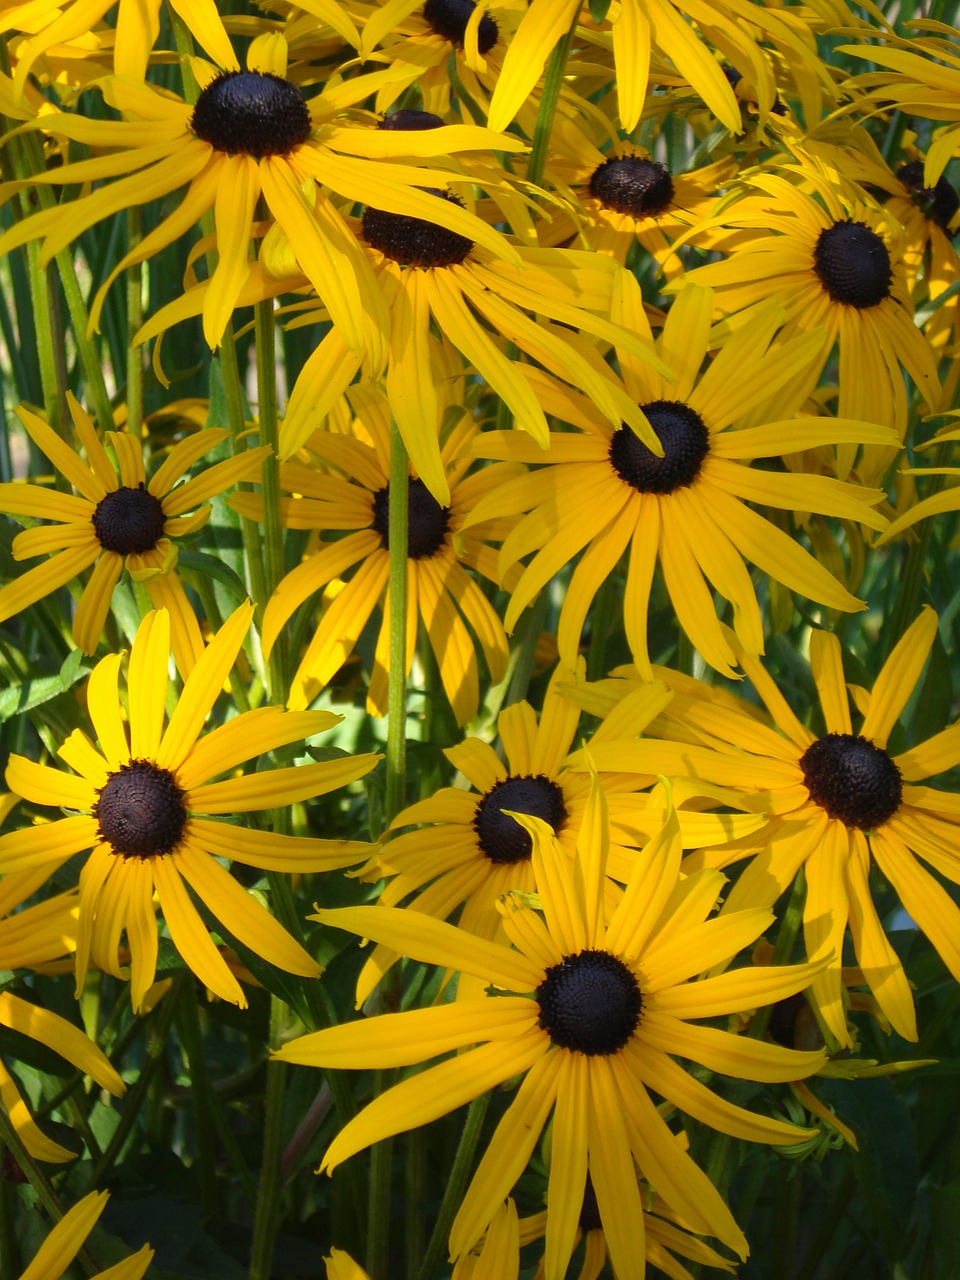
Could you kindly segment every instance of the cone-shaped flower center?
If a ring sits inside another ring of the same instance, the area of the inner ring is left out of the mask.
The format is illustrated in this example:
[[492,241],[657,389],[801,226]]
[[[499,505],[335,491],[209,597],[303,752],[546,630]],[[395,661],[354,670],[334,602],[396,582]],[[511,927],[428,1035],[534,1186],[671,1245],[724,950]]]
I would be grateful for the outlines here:
[[845,303],[860,309],[875,306],[890,295],[892,272],[889,252],[882,237],[862,222],[844,219],[821,231],[814,250],[814,269],[825,290],[834,302]]
[[640,1022],[643,1004],[641,992],[634,974],[621,960],[604,950],[586,950],[566,957],[558,964],[550,968],[535,994],[540,1007],[539,1023],[556,1046],[592,1055],[611,1055],[627,1044]]
[[[431,494],[422,480],[410,478],[408,484],[408,558],[419,559],[433,556],[442,546],[448,529],[450,512],[449,508],[442,507]],[[373,503],[373,527],[381,536],[384,548],[389,551],[389,487],[384,487],[375,493]]]
[[169,771],[143,759],[138,759],[122,765],[118,771],[110,774],[106,783],[99,791],[94,813],[99,825],[99,836],[121,856],[146,858],[170,853],[180,842],[187,816],[183,801],[183,794]]
[[98,504],[92,517],[95,534],[103,548],[121,555],[140,554],[152,550],[163,535],[165,518],[160,500],[148,492],[141,483],[137,489],[123,486],[107,494]]
[[[436,223],[408,215],[395,214],[368,207],[363,214],[362,223],[363,234],[366,242],[400,265],[424,268],[449,266],[463,262],[473,248],[473,241]],[[422,188],[432,195],[460,206],[460,201],[452,194],[438,190]]]
[[[423,16],[434,32],[461,48],[464,44],[467,26],[476,7],[474,0],[426,0],[423,9]],[[478,30],[478,52],[484,56],[498,42],[499,30],[497,22],[486,13],[480,18]]]
[[402,108],[385,117],[378,123],[378,129],[389,131],[423,131],[443,127],[444,122],[440,116],[434,113],[422,110]]
[[923,184],[924,166],[923,161],[911,161],[897,170],[896,176],[910,191],[911,201],[920,208],[927,218],[946,230],[960,206],[960,197],[947,179],[941,175],[934,187],[928,187]]
[[674,184],[668,169],[659,162],[637,156],[625,156],[607,160],[592,173],[589,185],[590,194],[610,210],[640,219],[662,213],[671,203],[674,193]]
[[661,400],[640,406],[664,448],[664,457],[657,457],[628,426],[614,431],[609,450],[610,462],[619,477],[639,492],[667,494],[693,483],[709,450],[709,433],[699,414],[682,402]]
[[532,853],[531,836],[509,813],[516,812],[543,819],[557,834],[568,815],[560,786],[544,774],[512,776],[496,783],[479,801],[473,823],[481,850],[490,861],[496,864],[511,864],[529,859]]
[[191,120],[192,132],[217,150],[229,154],[246,154],[258,159],[272,155],[285,155],[308,139],[312,127],[308,109],[298,88],[287,80],[273,74],[253,71],[228,71],[217,77],[199,94]]
[[841,820],[848,827],[870,830],[882,825],[896,812],[902,802],[902,775],[886,751],[860,735],[830,733],[811,744],[799,761],[811,798],[832,818]]

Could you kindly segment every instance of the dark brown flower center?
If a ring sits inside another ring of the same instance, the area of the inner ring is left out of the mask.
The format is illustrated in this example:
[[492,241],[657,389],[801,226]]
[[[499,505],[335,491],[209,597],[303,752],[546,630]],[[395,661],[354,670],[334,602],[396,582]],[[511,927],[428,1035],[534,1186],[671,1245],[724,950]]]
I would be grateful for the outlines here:
[[378,129],[388,131],[423,131],[443,127],[444,122],[440,116],[434,113],[422,110],[402,108],[385,117],[377,125]]
[[[450,513],[449,508],[441,506],[429,491],[422,480],[410,478],[408,488],[408,558],[419,559],[433,556],[443,544],[448,530]],[[389,550],[389,487],[384,487],[375,493],[373,503],[373,528],[380,534],[384,549]]]
[[473,823],[481,850],[490,861],[496,864],[511,864],[529,859],[532,853],[531,836],[509,813],[516,812],[540,818],[551,826],[556,835],[568,816],[560,786],[544,774],[512,776],[496,783],[479,801]]
[[940,177],[934,187],[928,187],[923,184],[924,166],[923,161],[910,161],[897,170],[896,177],[909,189],[912,202],[923,212],[925,216],[945,230],[949,230],[949,225],[960,206],[960,197],[949,181],[944,176]]
[[657,457],[626,425],[615,431],[610,443],[609,456],[611,464],[620,478],[639,492],[667,494],[693,483],[709,450],[709,433],[699,414],[684,403],[675,401],[656,401],[641,406],[664,449],[664,457]]
[[610,210],[640,219],[660,214],[670,205],[674,194],[674,184],[669,171],[662,163],[638,156],[624,156],[608,160],[599,166],[591,176],[589,186],[590,194]]
[[566,957],[558,964],[550,968],[535,994],[540,1007],[539,1025],[546,1031],[556,1046],[590,1055],[610,1055],[622,1049],[628,1042],[640,1023],[643,1006],[642,994],[634,974],[621,960],[604,950],[586,950]]
[[[408,215],[396,214],[368,207],[363,214],[362,223],[363,234],[366,242],[400,265],[424,268],[449,266],[463,262],[473,248],[473,241],[438,224]],[[429,194],[458,205],[463,203],[449,192],[424,188]]]
[[902,775],[886,751],[860,735],[829,733],[809,746],[799,761],[811,798],[832,818],[841,820],[848,827],[871,830],[883,824],[898,810],[902,800]]
[[187,816],[181,791],[170,772],[143,758],[122,765],[118,771],[110,774],[106,783],[99,791],[93,813],[98,822],[100,838],[111,846],[114,852],[125,857],[147,858],[167,854],[174,850],[181,840]]
[[308,109],[299,89],[292,83],[274,74],[251,71],[228,71],[217,77],[199,94],[190,123],[194,133],[217,150],[231,155],[246,154],[258,159],[272,155],[285,155],[308,139],[312,127]]
[[814,270],[831,300],[863,309],[877,305],[889,296],[893,276],[888,248],[880,235],[862,222],[844,219],[821,231],[814,250]]
[[152,550],[163,535],[165,518],[160,500],[148,492],[141,483],[137,489],[123,486],[108,494],[98,503],[92,518],[95,533],[102,547],[122,555],[139,554]]
[[[423,16],[434,32],[462,49],[464,43],[467,26],[476,7],[472,0],[426,0],[423,9]],[[479,54],[484,55],[498,42],[499,30],[497,22],[486,13],[480,18],[477,36]]]

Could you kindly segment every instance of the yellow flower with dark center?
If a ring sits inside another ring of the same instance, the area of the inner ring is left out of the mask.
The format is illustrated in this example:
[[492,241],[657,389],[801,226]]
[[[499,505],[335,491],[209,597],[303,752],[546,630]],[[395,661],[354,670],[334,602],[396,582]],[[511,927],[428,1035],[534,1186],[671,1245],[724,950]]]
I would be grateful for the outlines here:
[[164,728],[170,646],[170,618],[165,610],[153,611],[141,622],[130,654],[125,724],[117,686],[122,655],[108,655],[92,671],[87,702],[100,750],[78,729],[59,747],[60,758],[76,772],[71,774],[12,754],[7,767],[8,784],[29,802],[74,810],[70,817],[0,836],[0,873],[44,868],[50,877],[71,855],[91,849],[81,872],[76,967],[78,992],[91,962],[119,978],[118,948],[124,928],[131,956],[131,1002],[137,1010],[154,980],[159,941],[153,900],[156,894],[171,937],[185,962],[217,996],[243,1006],[247,1001],[189,897],[186,884],[241,943],[280,969],[315,977],[319,966],[219,862],[223,857],[265,870],[296,872],[319,871],[343,867],[370,855],[370,847],[362,843],[288,836],[217,821],[217,817],[277,808],[330,792],[365,775],[380,757],[370,754],[216,779],[249,759],[331,728],[340,718],[325,712],[289,713],[278,707],[262,707],[239,715],[202,737],[202,726],[232,668],[250,624],[254,606],[245,603],[232,614],[197,661]]
[[16,561],[54,552],[54,558],[30,569],[0,589],[0,622],[12,617],[94,566],[74,615],[72,639],[84,653],[93,653],[102,638],[114,589],[125,567],[133,580],[144,584],[155,606],[169,610],[175,660],[181,673],[188,676],[204,647],[198,622],[177,573],[177,541],[201,529],[211,514],[208,500],[236,483],[257,477],[269,447],[254,448],[215,464],[183,485],[177,483],[190,467],[229,435],[223,428],[200,431],[175,444],[147,482],[142,442],[127,432],[106,432],[111,458],[86,412],[68,392],[71,416],[86,457],[86,462],[37,416],[22,408],[16,412],[32,440],[77,492],[67,493],[40,485],[16,483],[0,484],[0,507],[5,513],[54,522],[27,529],[15,536],[11,550]]
[[[528,513],[502,545],[501,569],[510,570],[522,556],[535,552],[512,595],[504,621],[509,631],[538,591],[582,550],[560,610],[558,637],[561,659],[572,666],[585,620],[598,588],[629,549],[623,618],[627,639],[641,672],[650,675],[647,641],[648,600],[658,560],[679,623],[709,664],[729,676],[736,660],[719,623],[710,584],[733,605],[735,630],[750,653],[764,652],[763,617],[744,559],[792,590],[837,609],[864,608],[812,555],[747,503],[843,517],[882,529],[886,521],[872,509],[884,493],[823,476],[761,470],[750,463],[824,443],[896,444],[892,430],[860,421],[794,416],[803,402],[805,371],[820,349],[821,337],[815,332],[772,346],[783,312],[774,304],[759,309],[721,341],[711,326],[712,294],[691,284],[677,294],[655,348],[671,374],[670,381],[621,351],[620,362],[625,385],[653,427],[665,454],[659,459],[627,425],[611,431],[584,396],[540,390],[546,409],[580,429],[574,433],[552,433],[546,452],[512,433],[487,432],[473,446],[482,456],[544,464],[527,478],[502,486],[474,510],[473,520]],[[618,319],[641,334],[650,331],[636,282],[625,272]],[[701,373],[709,350],[719,351]]]
[[[444,920],[462,904],[459,927],[482,938],[505,940],[497,902],[507,891],[534,892],[531,836],[510,815],[519,811],[549,824],[572,865],[589,795],[589,779],[565,765],[577,734],[580,712],[561,692],[573,674],[558,668],[546,693],[540,717],[525,700],[503,709],[497,721],[503,760],[489,743],[471,737],[443,753],[472,786],[471,791],[449,786],[400,812],[389,827],[393,834],[370,865],[368,876],[394,875],[378,899],[383,906],[395,906],[414,894],[406,906]],[[653,773],[643,778],[611,772],[599,776],[610,813],[611,840],[606,865],[606,876],[622,885],[629,880],[638,849],[659,830],[663,821],[663,796],[642,791],[655,782]],[[749,835],[765,823],[762,815],[704,813],[702,793],[692,787],[693,806],[677,808],[682,847],[689,849],[718,845]],[[671,699],[663,684],[656,681],[637,691],[591,739],[592,743],[641,734]],[[358,980],[357,999],[360,1004],[397,956],[387,948],[375,947]],[[617,891],[612,884],[607,887],[612,911]],[[421,830],[402,831],[416,823]]]
[[854,690],[855,702],[863,718],[856,730],[850,709],[839,640],[828,632],[811,633],[811,664],[826,729],[820,736],[802,724],[758,659],[740,654],[742,667],[766,705],[773,724],[759,722],[751,704],[736,706],[727,693],[721,703],[705,685],[699,695],[677,693],[660,721],[660,730],[700,745],[685,746],[653,740],[596,747],[590,752],[594,766],[644,771],[655,765],[671,775],[695,776],[722,786],[757,793],[765,791],[774,819],[757,836],[741,841],[739,849],[709,850],[690,856],[686,865],[724,867],[753,855],[728,894],[725,912],[773,904],[803,867],[807,881],[803,931],[809,959],[829,962],[813,981],[811,994],[831,1034],[842,1046],[852,1044],[842,1000],[842,951],[847,925],[864,979],[893,1027],[908,1040],[917,1039],[913,999],[901,962],[886,937],[869,886],[871,859],[897,892],[905,909],[933,944],[951,973],[960,981],[960,910],[922,861],[953,884],[960,882],[960,796],[921,784],[960,763],[960,725],[954,724],[931,738],[892,755],[888,749],[889,738],[920,677],[937,632],[937,615],[926,608],[894,648],[869,691]]
[[366,259],[327,192],[331,189],[350,203],[369,201],[396,214],[432,219],[508,258],[512,251],[499,233],[458,205],[437,201],[419,187],[446,188],[450,171],[406,161],[445,156],[462,149],[524,150],[522,142],[471,126],[402,135],[339,124],[340,102],[320,94],[307,103],[297,85],[287,79],[287,47],[279,34],[255,38],[247,54],[247,70],[208,68],[194,107],[165,91],[120,77],[107,77],[100,86],[107,104],[121,113],[120,122],[60,113],[26,125],[95,147],[111,148],[109,154],[66,164],[29,180],[60,185],[115,178],[92,193],[24,219],[0,237],[0,254],[42,236],[42,263],[109,214],[161,199],[189,183],[176,208],[118,262],[93,301],[90,324],[96,323],[107,287],[128,267],[151,257],[183,235],[209,210],[214,216],[218,261],[205,296],[202,327],[209,346],[216,347],[250,274],[249,248],[258,202],[262,197],[270,217],[285,230],[301,268],[351,349],[379,351],[388,322]]
[[[676,1280],[691,1280],[690,1274],[678,1259],[682,1258],[705,1267],[733,1272],[733,1265],[715,1250],[692,1234],[662,1200],[647,1187],[643,1191],[643,1239],[646,1263]],[[578,1222],[577,1240],[583,1239],[583,1261],[576,1280],[598,1280],[608,1260],[609,1252],[592,1180],[588,1175]],[[549,1220],[549,1210],[520,1220],[519,1229],[521,1247],[544,1237]],[[542,1261],[533,1280],[543,1280],[544,1270]]]
[[[48,1234],[31,1262],[20,1276],[19,1280],[49,1280],[66,1275],[71,1265],[109,1201],[109,1193],[92,1191],[69,1210]],[[152,1261],[154,1250],[148,1243],[131,1256],[103,1271],[97,1271],[90,1280],[141,1280]]]
[[694,1022],[756,1007],[805,988],[817,966],[749,967],[697,981],[695,975],[740,953],[772,922],[772,912],[754,909],[708,920],[720,884],[719,873],[707,870],[680,879],[681,841],[674,815],[644,849],[619,902],[608,916],[603,902],[609,825],[602,793],[595,781],[582,826],[574,870],[548,824],[537,818],[517,817],[529,835],[542,914],[529,905],[529,896],[508,895],[501,904],[511,950],[416,912],[373,906],[319,912],[317,919],[403,952],[414,959],[471,974],[496,988],[496,994],[342,1025],[291,1041],[275,1054],[278,1060],[329,1068],[402,1067],[459,1049],[466,1050],[391,1087],[350,1121],[327,1150],[321,1168],[328,1171],[373,1143],[441,1117],[513,1077],[523,1076],[515,1097],[494,1133],[452,1226],[449,1251],[454,1259],[470,1250],[525,1169],[551,1111],[553,1120],[545,1273],[548,1280],[565,1276],[590,1174],[613,1265],[620,1280],[640,1280],[644,1272],[643,1205],[633,1162],[693,1230],[715,1236],[743,1257],[748,1245],[718,1192],[676,1140],[647,1090],[703,1123],[750,1142],[802,1142],[811,1132],[746,1110],[710,1091],[674,1060],[675,1055],[737,1078],[774,1082],[806,1077],[826,1061],[821,1052],[799,1053]]
[[[812,390],[833,350],[838,350],[838,415],[895,426],[902,439],[907,420],[907,397],[901,365],[908,372],[930,409],[935,410],[941,397],[936,365],[927,340],[915,325],[898,223],[864,200],[854,199],[827,165],[800,156],[796,165],[783,166],[800,176],[800,187],[779,173],[760,173],[746,181],[758,192],[741,198],[717,217],[724,227],[737,232],[733,251],[726,260],[695,268],[688,278],[716,289],[718,306],[728,314],[764,299],[775,298],[785,309],[784,336],[818,327],[827,335],[818,359],[810,359],[808,387]],[[876,463],[861,474],[874,484],[894,456],[880,449]],[[841,468],[845,475],[853,458],[847,452]]]
[[683,233],[684,242],[698,244],[698,236],[690,231],[708,219],[721,189],[737,171],[736,161],[729,156],[687,173],[675,173],[645,149],[621,143],[608,154],[599,151],[581,130],[562,120],[557,128],[563,153],[550,165],[549,176],[567,183],[579,201],[578,220],[555,214],[551,223],[542,224],[541,239],[554,245],[577,231],[577,239],[596,251],[608,253],[623,265],[636,242],[652,256],[668,280],[683,272],[683,260],[671,250],[673,241]]
[[840,46],[838,52],[869,60],[886,70],[866,72],[854,81],[859,88],[867,90],[869,98],[888,107],[895,105],[908,115],[949,123],[936,130],[925,161],[923,182],[926,187],[934,187],[960,146],[960,54],[957,47],[957,27],[934,21],[924,24],[928,30],[920,34],[911,32],[907,38],[900,38],[891,30],[884,32],[888,47],[873,42],[868,46]]
[[[356,570],[321,615],[293,679],[288,706],[305,708],[350,656],[360,634],[379,604],[383,610],[368,692],[367,707],[374,715],[386,714],[389,667],[388,580],[390,417],[385,396],[372,390],[360,399],[358,434],[316,432],[309,441],[309,451],[321,466],[287,463],[281,469],[281,485],[296,495],[282,502],[281,519],[294,528],[347,531],[337,542],[326,541],[283,579],[265,609],[262,637],[265,652],[269,655],[283,626],[308,598],[356,566]],[[459,724],[475,715],[480,695],[476,636],[494,682],[505,675],[509,648],[501,620],[468,569],[497,583],[496,553],[486,542],[507,532],[505,523],[463,533],[463,522],[480,497],[521,470],[511,463],[470,473],[471,460],[461,455],[478,428],[469,414],[463,414],[442,445],[441,458],[450,492],[449,505],[440,505],[419,476],[410,475],[408,491],[408,530],[407,663],[412,664],[419,621],[423,621],[446,693]],[[231,506],[243,515],[262,519],[262,499],[239,493],[230,499]]]

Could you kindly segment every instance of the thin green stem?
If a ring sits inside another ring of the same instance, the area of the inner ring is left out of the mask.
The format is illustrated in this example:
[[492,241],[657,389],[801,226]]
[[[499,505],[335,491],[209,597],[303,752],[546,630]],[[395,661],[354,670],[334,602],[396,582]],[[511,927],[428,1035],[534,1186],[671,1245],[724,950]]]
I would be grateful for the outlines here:
[[[125,1097],[123,1110],[117,1127],[99,1159],[95,1160],[83,1193],[97,1188],[120,1154],[144,1106],[148,1101],[152,1085],[167,1051],[168,1034],[178,1005],[178,993],[176,983],[146,1020],[146,1048],[138,1079]],[[193,974],[188,971],[179,976],[177,982],[194,982]]]
[[[126,275],[128,356],[126,386],[127,418],[127,430],[139,438],[143,417],[143,349],[134,345],[134,337],[143,323],[143,300],[142,296],[143,276],[142,264],[138,263],[128,269]],[[131,248],[142,239],[142,208],[133,205],[127,212],[128,244]]]
[[[804,905],[806,896],[806,886],[804,870],[801,866],[794,880],[789,899],[781,920],[771,963],[775,966],[789,963],[793,955],[794,945],[802,923]],[[748,1032],[752,1038],[761,1039],[766,1033],[772,1011],[772,1006],[766,1006],[758,1011],[751,1021]]]
[[529,182],[536,184],[540,182],[544,172],[554,117],[569,53],[580,15],[580,7],[577,5],[570,28],[557,44],[548,61],[541,98],[534,126],[530,157],[526,175]]
[[426,1133],[421,1127],[410,1134],[407,1141],[405,1179],[406,1224],[405,1247],[406,1266],[405,1270],[406,1280],[417,1280],[426,1245],[424,1227],[423,1205],[426,1186]]
[[197,1163],[200,1180],[200,1196],[203,1209],[207,1212],[215,1212],[218,1206],[216,1156],[214,1133],[214,1118],[218,1105],[211,1084],[205,1056],[198,1004],[196,983],[185,983],[180,993],[177,1022],[182,1046],[190,1069],[191,1087],[197,1148]]
[[464,1194],[473,1163],[474,1155],[489,1105],[490,1093],[485,1093],[470,1104],[444,1196],[419,1273],[419,1280],[433,1280],[447,1250],[449,1231]]
[[[269,1280],[272,1273],[272,1260],[278,1226],[281,1196],[281,1164],[283,1149],[283,1118],[288,1068],[286,1063],[274,1060],[268,1063],[265,1105],[265,1125],[260,1175],[255,1213],[249,1275],[251,1280]],[[276,997],[271,996],[270,1041],[274,1044],[280,1043],[287,1014],[287,1006]]]
[[[284,543],[282,526],[278,452],[279,448],[279,432],[276,378],[276,349],[275,316],[272,298],[255,304],[255,321],[259,432],[261,444],[269,446],[273,452],[263,461],[261,476],[264,510],[262,550],[264,595],[259,602],[263,607],[280,582],[284,571]],[[271,653],[268,668],[269,694],[271,701],[278,704],[286,702],[287,688],[286,636],[281,632]]]
[[391,425],[391,449],[388,534],[389,556],[388,602],[389,606],[389,671],[385,816],[388,824],[404,806],[406,777],[406,696],[408,657],[406,649],[407,576],[409,471],[407,453],[396,422]]
[[526,612],[518,629],[521,633],[520,642],[515,651],[516,655],[510,680],[503,705],[507,706],[523,700],[526,696],[533,670],[536,654],[536,647],[543,629],[549,604],[548,589],[544,588]]

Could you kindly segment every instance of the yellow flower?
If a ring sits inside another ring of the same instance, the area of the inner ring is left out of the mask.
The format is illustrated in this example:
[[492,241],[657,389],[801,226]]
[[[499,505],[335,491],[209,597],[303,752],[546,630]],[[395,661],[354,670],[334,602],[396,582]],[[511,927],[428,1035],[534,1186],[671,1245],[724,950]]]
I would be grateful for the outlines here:
[[[281,469],[281,484],[296,495],[284,501],[280,517],[295,528],[348,531],[336,542],[326,541],[283,579],[264,610],[263,645],[269,655],[285,623],[306,599],[355,566],[356,570],[322,614],[293,679],[289,706],[306,707],[352,653],[360,634],[379,604],[383,610],[368,693],[368,708],[374,715],[386,714],[389,661],[389,630],[387,614],[390,428],[389,408],[383,394],[372,390],[358,394],[358,421],[349,435],[319,431],[310,438],[309,451],[324,467],[287,462]],[[413,661],[418,620],[422,620],[435,655],[443,686],[459,724],[467,722],[477,711],[480,688],[476,636],[494,682],[505,675],[509,648],[500,618],[467,569],[497,582],[496,555],[486,537],[505,533],[505,526],[462,532],[464,520],[482,495],[520,470],[509,463],[468,474],[472,460],[461,455],[477,429],[471,415],[461,411],[440,452],[450,497],[448,506],[436,501],[419,475],[409,477],[408,536],[407,661]],[[230,501],[235,510],[254,519],[263,516],[260,497],[237,493]]]
[[904,1039],[917,1039],[913,998],[901,963],[885,934],[869,886],[872,860],[897,892],[906,911],[930,940],[953,975],[960,981],[960,910],[920,859],[949,881],[960,883],[960,796],[921,783],[960,764],[960,725],[954,724],[925,741],[892,755],[888,750],[890,736],[919,679],[937,633],[937,615],[927,607],[897,643],[869,690],[852,690],[862,721],[854,731],[839,640],[827,632],[813,631],[809,656],[826,729],[820,736],[802,724],[758,659],[741,652],[740,663],[768,709],[773,725],[758,720],[753,705],[736,703],[728,693],[719,701],[705,685],[700,693],[675,694],[660,723],[699,746],[658,741],[606,744],[590,752],[594,766],[645,771],[652,767],[761,795],[775,816],[769,826],[734,849],[693,854],[685,866],[726,867],[752,854],[726,899],[725,912],[773,904],[804,868],[807,889],[803,917],[808,958],[827,963],[812,983],[811,994],[830,1032],[842,1046],[853,1044],[844,1010],[842,951],[848,923],[859,968],[885,1016]]
[[[839,416],[895,426],[902,439],[908,417],[903,365],[932,411],[941,397],[936,365],[927,341],[916,326],[902,254],[902,232],[895,220],[855,194],[855,184],[846,183],[824,162],[798,155],[797,163],[781,167],[799,176],[800,186],[780,173],[761,172],[746,180],[754,190],[717,216],[724,226],[737,232],[729,258],[690,271],[688,279],[717,289],[717,304],[728,314],[761,300],[774,298],[785,308],[785,336],[819,327],[827,336],[817,358],[811,355],[808,387],[812,389],[835,347],[838,352]],[[866,477],[872,484],[881,477],[893,454],[884,449]],[[848,472],[851,457],[841,471]]]
[[327,307],[350,350],[380,350],[388,321],[367,261],[326,190],[331,189],[348,202],[369,201],[396,214],[435,220],[452,231],[484,243],[493,253],[510,254],[502,235],[458,205],[439,201],[420,188],[446,188],[452,176],[443,169],[405,162],[473,148],[525,149],[522,143],[470,125],[407,135],[337,124],[340,102],[321,94],[307,102],[296,84],[287,79],[287,47],[281,35],[255,38],[247,53],[247,71],[205,65],[200,96],[193,107],[167,91],[122,77],[107,77],[100,86],[106,102],[122,115],[118,122],[59,113],[29,125],[110,153],[52,169],[29,182],[61,184],[114,178],[92,193],[28,217],[0,236],[0,253],[43,236],[42,263],[108,215],[164,197],[189,184],[177,207],[118,262],[93,301],[90,324],[95,324],[107,289],[120,273],[177,240],[212,209],[219,257],[203,302],[203,333],[209,345],[215,348],[250,275],[249,247],[259,199],[294,247],[299,266]]
[[[392,834],[366,874],[393,877],[378,899],[383,906],[396,906],[412,894],[410,909],[446,920],[460,905],[459,927],[482,938],[505,940],[497,902],[507,891],[534,892],[531,837],[509,816],[519,811],[548,823],[572,864],[589,797],[589,779],[567,767],[581,713],[562,693],[572,673],[558,667],[544,698],[540,716],[526,700],[512,704],[500,713],[497,724],[503,760],[489,743],[470,737],[443,753],[472,786],[471,791],[449,786],[400,812],[389,827]],[[662,827],[663,796],[642,792],[655,778],[610,772],[599,777],[610,812],[610,841],[605,874],[622,885],[629,880],[638,849]],[[765,820],[758,815],[734,813],[719,815],[702,812],[702,792],[694,786],[695,805],[676,809],[684,849],[721,845],[754,832]],[[635,691],[593,736],[590,743],[638,735],[662,711],[672,695],[657,680]],[[358,980],[357,999],[360,1004],[397,956],[387,948],[375,947]],[[419,830],[402,831],[416,823]]]
[[[36,59],[52,48],[88,35],[114,6],[115,0],[50,0],[46,3],[30,3],[20,6],[25,17],[29,17],[29,27],[18,28],[16,8],[5,18],[13,29],[29,30],[33,34],[17,47],[15,84],[19,96]],[[142,79],[159,32],[161,0],[119,0],[115,21],[114,68],[119,75]],[[225,67],[238,65],[215,3],[211,0],[171,0],[171,7],[209,54]]]
[[[20,1276],[20,1280],[50,1280],[64,1276],[105,1208],[109,1198],[109,1193],[92,1191],[69,1210],[49,1233],[32,1261]],[[137,1253],[103,1271],[97,1271],[90,1280],[141,1280],[150,1265],[154,1251],[149,1245],[144,1245]]]
[[16,411],[32,440],[77,492],[67,493],[39,485],[15,483],[0,484],[0,506],[6,513],[57,522],[26,529],[14,538],[12,550],[16,561],[54,552],[54,558],[33,568],[0,589],[0,622],[12,617],[93,566],[73,619],[73,641],[86,653],[93,653],[102,637],[114,589],[125,566],[133,580],[143,582],[155,606],[169,610],[176,664],[184,676],[190,673],[203,648],[199,625],[177,573],[177,540],[202,529],[210,514],[209,499],[239,481],[253,479],[270,450],[266,447],[249,450],[214,465],[183,485],[177,483],[190,467],[229,435],[224,429],[196,432],[174,446],[147,483],[142,443],[127,432],[107,432],[107,441],[116,461],[107,452],[87,414],[68,391],[71,415],[86,456],[86,462],[37,416],[21,407]]
[[[501,570],[511,569],[522,555],[535,552],[512,595],[504,621],[509,631],[539,590],[582,550],[559,613],[558,638],[561,659],[572,666],[585,620],[598,587],[630,550],[622,615],[626,636],[642,674],[650,676],[646,615],[654,571],[658,560],[680,625],[709,664],[730,677],[735,659],[717,618],[712,586],[733,605],[735,631],[751,654],[764,652],[763,617],[744,559],[799,594],[845,611],[865,608],[806,550],[748,504],[844,517],[881,529],[887,522],[871,508],[885,495],[829,477],[763,470],[751,463],[828,442],[896,445],[892,430],[855,420],[794,416],[804,397],[798,383],[820,348],[821,336],[812,333],[772,345],[783,314],[774,302],[755,311],[722,340],[711,326],[712,293],[689,284],[676,297],[655,347],[672,377],[664,378],[623,351],[619,355],[625,385],[653,427],[665,452],[660,459],[626,426],[611,430],[587,399],[572,392],[540,390],[546,409],[580,429],[552,434],[546,452],[514,433],[486,432],[474,446],[481,456],[544,464],[528,477],[504,485],[475,508],[472,520],[527,513],[501,548]],[[620,320],[640,334],[650,330],[634,278],[623,272]],[[710,350],[720,350],[701,372]]]
[[482,998],[368,1019],[306,1035],[277,1050],[276,1059],[327,1068],[402,1067],[462,1048],[466,1051],[406,1079],[385,1092],[350,1121],[327,1150],[321,1168],[329,1171],[370,1144],[441,1117],[513,1077],[524,1077],[482,1158],[451,1229],[451,1257],[470,1251],[524,1170],[552,1110],[554,1114],[545,1267],[547,1280],[563,1277],[571,1255],[589,1172],[614,1267],[620,1280],[639,1280],[644,1270],[643,1211],[633,1161],[693,1230],[716,1236],[743,1257],[747,1243],[717,1191],[676,1140],[650,1096],[650,1089],[694,1119],[749,1142],[802,1142],[810,1132],[745,1110],[712,1092],[674,1061],[676,1055],[734,1077],[773,1082],[807,1076],[826,1060],[820,1052],[801,1053],[696,1024],[692,1019],[711,1018],[774,1001],[807,986],[816,967],[746,968],[696,981],[690,979],[744,950],[772,922],[772,912],[754,909],[708,920],[720,883],[719,873],[707,870],[680,879],[680,828],[673,815],[640,854],[625,890],[611,914],[604,907],[605,864],[610,840],[602,791],[594,781],[573,869],[548,823],[521,815],[517,819],[529,833],[542,916],[524,895],[508,895],[502,902],[505,929],[515,949],[508,949],[413,911],[369,906],[319,912],[316,919],[384,944],[423,962],[452,968],[485,980],[497,992]]
[[100,751],[81,730],[74,730],[57,752],[76,773],[68,773],[12,754],[7,769],[8,784],[30,802],[75,810],[72,816],[0,837],[0,873],[44,868],[50,876],[73,854],[92,849],[81,872],[76,967],[79,992],[91,962],[121,978],[117,952],[125,928],[131,957],[133,1007],[138,1010],[154,980],[158,946],[155,894],[173,941],[186,963],[217,996],[243,1006],[246,999],[191,901],[184,882],[239,941],[277,967],[306,976],[317,976],[319,966],[218,861],[224,857],[266,870],[294,872],[326,870],[355,863],[371,851],[366,844],[281,835],[214,820],[219,816],[271,809],[324,794],[367,774],[379,757],[369,754],[212,780],[253,757],[328,729],[340,718],[324,712],[289,713],[274,706],[244,712],[202,737],[201,729],[233,665],[250,624],[254,606],[245,603],[234,612],[196,662],[164,730],[171,625],[166,610],[151,612],[141,623],[130,654],[125,725],[117,688],[122,655],[109,655],[96,666],[89,681],[88,704]]

